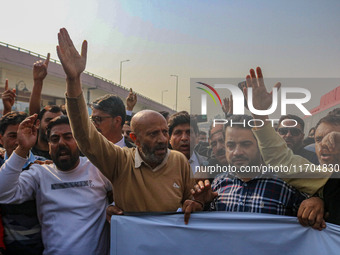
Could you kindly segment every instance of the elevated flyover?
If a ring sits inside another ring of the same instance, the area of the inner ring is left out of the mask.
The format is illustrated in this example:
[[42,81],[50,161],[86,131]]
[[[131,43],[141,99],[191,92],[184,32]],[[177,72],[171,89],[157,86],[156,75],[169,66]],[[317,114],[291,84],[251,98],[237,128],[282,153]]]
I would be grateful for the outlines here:
[[[46,56],[2,42],[0,42],[0,92],[4,92],[5,80],[9,79],[9,88],[17,88],[17,100],[13,108],[22,111],[27,111],[30,94],[33,86],[33,80],[32,71],[33,63],[41,59],[44,60]],[[41,105],[53,104],[60,105],[65,103],[64,95],[65,93],[65,74],[59,61],[51,58],[48,69],[48,74],[44,81],[44,86],[42,92],[42,96]],[[98,97],[108,94],[115,94],[122,98],[124,102],[128,94],[129,89],[97,75],[88,72],[84,72],[81,77],[85,97],[88,104]],[[157,111],[166,111],[173,113],[174,111],[168,107],[161,104],[141,94],[137,94],[138,100],[134,112],[146,109],[151,109]],[[2,109],[2,103],[0,107]]]

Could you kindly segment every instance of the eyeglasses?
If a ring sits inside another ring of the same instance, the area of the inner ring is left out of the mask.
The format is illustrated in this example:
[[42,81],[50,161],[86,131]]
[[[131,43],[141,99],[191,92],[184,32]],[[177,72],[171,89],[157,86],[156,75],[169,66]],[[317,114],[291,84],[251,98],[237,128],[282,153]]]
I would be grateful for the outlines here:
[[280,135],[287,135],[288,133],[289,131],[292,136],[297,136],[301,134],[303,132],[300,129],[296,128],[289,128],[285,127],[283,128],[279,128],[278,131]]
[[90,119],[91,121],[98,125],[100,125],[103,120],[107,118],[114,118],[111,116],[92,116],[91,114]]

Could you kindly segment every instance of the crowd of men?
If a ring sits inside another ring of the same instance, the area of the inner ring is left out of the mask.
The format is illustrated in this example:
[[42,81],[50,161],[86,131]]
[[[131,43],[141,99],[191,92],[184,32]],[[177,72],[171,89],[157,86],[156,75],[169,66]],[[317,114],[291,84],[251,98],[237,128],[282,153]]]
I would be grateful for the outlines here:
[[[40,101],[44,80],[48,72],[49,54],[46,60],[34,63],[33,68],[34,87],[31,94],[29,114],[11,110],[16,96],[15,89],[10,89],[7,80],[2,97],[4,111],[0,123],[0,141],[4,151],[0,164],[0,254],[109,254],[109,224],[112,215],[127,212],[184,212],[184,222],[188,224],[191,212],[210,211],[248,212],[296,216],[302,225],[321,230],[326,227],[326,222],[340,224],[340,207],[336,201],[340,188],[339,179],[330,171],[314,172],[308,166],[321,164],[329,169],[340,162],[340,116],[335,110],[320,120],[311,136],[305,140],[304,121],[297,116],[289,114],[280,118],[277,129],[268,124],[254,128],[248,124],[242,125],[211,125],[208,133],[199,130],[195,117],[184,111],[173,114],[148,110],[132,113],[137,101],[137,96],[131,89],[127,96],[125,104],[117,95],[106,95],[95,100],[91,103],[92,112],[89,116],[82,90],[80,77],[86,66],[87,42],[83,42],[80,54],[76,50],[66,29],[62,28],[58,34],[57,52],[66,76],[66,107],[48,105],[40,110]],[[265,89],[261,68],[256,68],[246,78],[246,84],[253,89],[253,104],[257,110],[267,110],[271,104],[271,94]],[[291,171],[273,174],[266,172],[241,172],[244,167],[261,167],[266,165],[277,166],[294,165],[305,170],[298,172]],[[238,123],[248,123],[251,119],[266,120],[268,116],[233,115],[231,99],[225,99],[223,109],[228,119]],[[206,171],[208,166],[228,166],[236,170],[213,175]]]

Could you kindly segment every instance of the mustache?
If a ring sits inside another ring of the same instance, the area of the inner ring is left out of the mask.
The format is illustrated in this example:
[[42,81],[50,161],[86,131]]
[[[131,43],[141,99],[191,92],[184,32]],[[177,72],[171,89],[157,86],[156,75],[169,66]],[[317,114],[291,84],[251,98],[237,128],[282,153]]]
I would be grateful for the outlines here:
[[57,151],[56,150],[56,155],[59,156],[61,155],[61,153],[65,152],[65,153],[70,155],[71,153],[71,151],[66,147],[59,147]]
[[155,149],[153,150],[166,149],[167,147],[167,145],[165,144],[159,144],[153,148]]
[[221,149],[217,151],[216,156],[225,156],[225,150],[223,149]]
[[249,160],[247,157],[243,156],[235,156],[232,160],[232,162],[240,160]]
[[188,142],[180,142],[180,146],[185,145],[190,145],[190,144],[189,140]]

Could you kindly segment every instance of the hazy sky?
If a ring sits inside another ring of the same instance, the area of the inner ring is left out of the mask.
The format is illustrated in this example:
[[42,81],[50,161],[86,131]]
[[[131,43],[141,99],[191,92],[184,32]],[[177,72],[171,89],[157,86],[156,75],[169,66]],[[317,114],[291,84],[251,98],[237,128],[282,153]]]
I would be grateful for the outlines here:
[[42,54],[50,52],[53,58],[57,58],[55,47],[57,43],[57,33],[60,27],[66,27],[78,49],[85,38],[88,42],[88,62],[86,70],[119,83],[119,61],[130,59],[123,66],[122,85],[132,88],[138,92],[160,102],[162,90],[168,90],[164,95],[164,103],[173,109],[175,103],[175,78],[171,74],[179,75],[179,88],[178,109],[189,110],[190,78],[207,78],[244,77],[251,67],[261,66],[265,75],[269,77],[340,77],[340,1],[334,0],[257,1],[253,0],[223,1],[206,0],[192,1],[102,0],[12,0],[1,3],[0,41],[15,45]]

